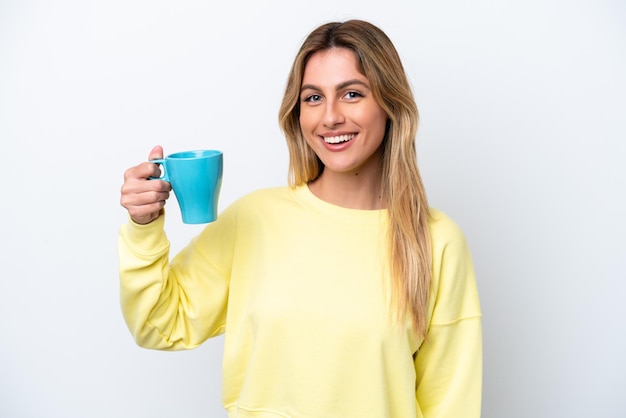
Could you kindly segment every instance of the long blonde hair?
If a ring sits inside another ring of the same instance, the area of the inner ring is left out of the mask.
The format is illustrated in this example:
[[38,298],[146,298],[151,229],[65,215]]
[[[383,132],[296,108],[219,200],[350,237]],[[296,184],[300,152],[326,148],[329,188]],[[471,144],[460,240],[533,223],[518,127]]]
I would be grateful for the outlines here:
[[369,81],[374,98],[386,113],[389,119],[384,145],[381,186],[389,214],[390,221],[388,238],[391,266],[393,300],[397,319],[401,321],[409,310],[415,331],[425,337],[427,330],[426,316],[432,271],[430,238],[428,224],[429,210],[425,192],[417,165],[415,142],[418,122],[418,110],[404,69],[396,49],[385,33],[370,23],[360,20],[324,24],[309,34],[297,54],[288,77],[286,89],[279,113],[280,126],[286,137],[290,155],[289,172],[289,184],[293,187],[308,183],[320,175],[324,167],[321,161],[305,141],[299,124],[300,108],[300,89],[306,64],[314,53],[336,47],[350,49],[355,53],[360,65],[360,69]]

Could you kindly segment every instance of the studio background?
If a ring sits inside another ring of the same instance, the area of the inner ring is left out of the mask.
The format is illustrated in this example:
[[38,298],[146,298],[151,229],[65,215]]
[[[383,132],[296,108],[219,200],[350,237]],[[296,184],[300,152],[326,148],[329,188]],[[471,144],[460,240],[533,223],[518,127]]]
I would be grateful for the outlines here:
[[[626,5],[619,0],[559,1],[369,1],[265,2],[260,1],[0,0],[0,159],[2,183],[0,202],[1,275],[0,284],[0,416],[5,418],[78,417],[100,418],[225,417],[220,400],[222,338],[215,338],[194,351],[170,353],[137,348],[124,324],[119,307],[116,238],[127,212],[118,204],[124,169],[146,159],[153,144],[163,144],[166,153],[197,148],[223,149],[225,168],[220,207],[257,188],[286,184],[287,149],[277,123],[277,113],[291,61],[307,33],[325,21],[361,18],[377,24],[395,41],[413,86],[421,116],[418,138],[419,161],[431,204],[452,216],[466,233],[473,254],[484,315],[484,383],[483,414],[485,418],[626,417],[626,325],[626,233],[625,210],[626,150]],[[166,228],[175,252],[202,228],[182,224],[174,197],[169,201]]]

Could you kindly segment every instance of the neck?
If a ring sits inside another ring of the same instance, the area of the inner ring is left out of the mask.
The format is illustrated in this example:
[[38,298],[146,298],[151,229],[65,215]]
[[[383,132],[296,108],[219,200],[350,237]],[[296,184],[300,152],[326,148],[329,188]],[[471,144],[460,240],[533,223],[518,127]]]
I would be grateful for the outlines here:
[[335,205],[351,209],[372,210],[382,209],[386,206],[381,191],[381,177],[380,172],[370,173],[337,173],[329,171],[324,171],[319,178],[308,184],[309,188],[314,195],[327,202]]

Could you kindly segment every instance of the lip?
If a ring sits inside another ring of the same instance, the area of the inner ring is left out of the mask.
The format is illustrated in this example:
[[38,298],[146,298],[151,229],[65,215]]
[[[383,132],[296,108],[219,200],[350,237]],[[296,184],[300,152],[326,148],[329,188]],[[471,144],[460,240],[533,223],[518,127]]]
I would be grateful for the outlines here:
[[[321,142],[325,148],[331,151],[341,151],[351,146],[358,134],[354,132],[346,133],[348,132],[334,132],[320,135],[319,136]],[[342,142],[327,142],[326,138],[333,138]]]
[[[318,134],[319,137],[326,142],[326,138],[331,138],[335,139],[345,137],[350,139],[348,140],[350,140],[357,136],[359,132],[351,131],[330,131],[328,132],[323,132]],[[345,142],[345,139],[341,141],[341,142]],[[335,143],[333,142],[328,142],[331,143]]]
[[350,141],[354,138],[355,134],[342,134],[340,135],[328,135],[322,136],[324,141],[329,144],[337,144]]

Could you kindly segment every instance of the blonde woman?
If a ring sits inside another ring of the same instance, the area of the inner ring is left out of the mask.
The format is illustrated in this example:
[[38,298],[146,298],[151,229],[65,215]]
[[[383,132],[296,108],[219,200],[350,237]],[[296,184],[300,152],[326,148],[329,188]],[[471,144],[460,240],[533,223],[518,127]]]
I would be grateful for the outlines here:
[[[164,206],[171,189],[166,181],[147,179],[158,174],[158,167],[147,161],[126,171],[121,200],[131,219],[120,230],[119,249],[122,310],[130,330],[140,346],[164,350],[193,349],[207,339],[224,333],[223,402],[230,417],[356,418],[480,417],[482,365],[481,311],[470,253],[461,229],[443,213],[429,207],[416,163],[415,139],[419,113],[397,51],[383,31],[368,22],[353,20],[324,24],[308,35],[293,63],[278,118],[290,151],[289,186],[260,190],[238,199],[170,261],[169,246],[164,230]],[[160,158],[164,151],[157,145],[148,158]]]

